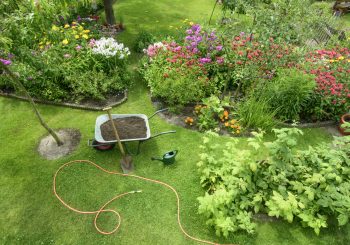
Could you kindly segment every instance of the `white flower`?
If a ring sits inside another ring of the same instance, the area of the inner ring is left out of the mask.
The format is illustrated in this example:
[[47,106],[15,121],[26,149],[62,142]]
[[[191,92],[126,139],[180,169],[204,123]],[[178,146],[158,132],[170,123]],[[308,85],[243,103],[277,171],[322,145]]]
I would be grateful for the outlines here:
[[95,54],[99,54],[103,55],[107,57],[112,57],[118,55],[119,55],[119,59],[123,59],[127,56],[131,54],[128,48],[123,46],[125,45],[122,43],[119,44],[115,39],[102,37],[102,38],[96,41],[95,42],[92,51]]

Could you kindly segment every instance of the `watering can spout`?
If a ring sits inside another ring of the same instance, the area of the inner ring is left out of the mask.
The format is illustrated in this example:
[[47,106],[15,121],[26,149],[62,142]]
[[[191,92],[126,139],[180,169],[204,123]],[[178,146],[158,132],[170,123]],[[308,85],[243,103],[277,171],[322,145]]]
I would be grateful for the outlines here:
[[151,156],[151,160],[157,160],[163,162],[163,159],[162,158],[152,157]]
[[175,156],[177,155],[178,151],[179,150],[171,150],[173,151],[166,152],[163,156],[162,158],[152,157],[151,160],[157,160],[162,162],[167,165],[173,164],[175,161]]

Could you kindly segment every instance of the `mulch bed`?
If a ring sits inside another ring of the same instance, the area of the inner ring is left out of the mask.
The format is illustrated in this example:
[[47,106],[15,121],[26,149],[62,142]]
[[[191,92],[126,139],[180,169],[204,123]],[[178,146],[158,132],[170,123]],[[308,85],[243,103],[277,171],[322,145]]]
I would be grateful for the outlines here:
[[[145,120],[142,118],[134,116],[129,116],[131,117],[113,119],[115,125],[118,132],[118,134],[121,140],[124,139],[131,139],[146,138],[147,136],[147,129]],[[116,140],[112,125],[111,124],[110,120],[107,121],[100,126],[102,136],[105,141],[109,141]]]

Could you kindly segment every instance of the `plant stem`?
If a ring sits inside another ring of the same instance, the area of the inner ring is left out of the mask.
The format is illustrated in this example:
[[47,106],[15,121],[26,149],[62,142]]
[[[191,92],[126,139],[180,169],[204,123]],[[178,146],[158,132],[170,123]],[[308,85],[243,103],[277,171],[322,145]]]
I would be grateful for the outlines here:
[[58,146],[64,145],[63,144],[63,142],[53,130],[46,124],[41,115],[36,107],[36,105],[32,98],[24,86],[20,81],[16,75],[6,66],[0,62],[0,67],[10,76],[13,81],[14,84],[16,85],[24,92],[25,96],[30,103],[40,123],[49,133],[55,140]]

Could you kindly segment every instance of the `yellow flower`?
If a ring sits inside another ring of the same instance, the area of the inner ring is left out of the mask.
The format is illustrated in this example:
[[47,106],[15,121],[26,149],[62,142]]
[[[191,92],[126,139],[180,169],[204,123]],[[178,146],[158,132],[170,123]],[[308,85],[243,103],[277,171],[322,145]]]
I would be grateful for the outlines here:
[[62,42],[62,44],[67,45],[68,44],[68,40],[66,39],[65,38]]
[[80,26],[77,28],[81,31],[85,29],[81,26]]
[[43,43],[44,42],[39,42],[39,45],[42,45]]
[[46,41],[46,45],[50,45],[52,43],[48,41],[47,43]]
[[75,39],[79,39],[81,37],[79,35],[75,35]]
[[91,31],[89,30],[83,30],[83,33],[89,33]]
[[38,47],[41,49],[45,48],[41,45],[41,46]]
[[72,25],[78,24],[76,22],[72,22]]
[[350,63],[350,59],[349,59],[346,61]]
[[65,24],[64,27],[66,29],[70,27],[70,25],[69,24]]
[[328,61],[331,63],[336,62],[334,61],[336,60],[332,59]]
[[59,29],[60,28],[55,25],[53,25],[52,28],[53,31],[58,31]]
[[77,27],[75,26],[70,27],[73,29],[74,29]]
[[189,26],[190,24],[191,26],[195,24],[193,22],[189,22]]
[[345,57],[342,56],[338,57],[338,60],[343,60],[344,58]]
[[88,39],[89,38],[87,34],[83,34],[82,36],[84,39]]

